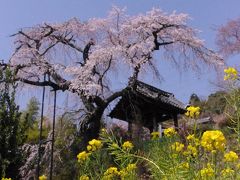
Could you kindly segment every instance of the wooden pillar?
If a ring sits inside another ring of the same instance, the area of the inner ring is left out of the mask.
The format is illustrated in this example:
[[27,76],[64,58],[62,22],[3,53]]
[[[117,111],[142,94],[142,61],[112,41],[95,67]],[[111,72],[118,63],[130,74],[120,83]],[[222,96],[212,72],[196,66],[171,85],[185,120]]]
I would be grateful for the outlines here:
[[174,114],[173,117],[174,125],[176,130],[178,130],[179,125],[178,127],[178,121],[177,114]]
[[130,116],[134,118],[132,118],[132,122],[134,123],[134,126],[132,126],[132,139],[136,141],[140,140],[142,136],[143,132],[143,127],[142,123],[143,125],[142,113],[141,108],[136,105],[135,104],[134,109],[132,112],[132,116]]
[[158,125],[158,129],[160,136],[159,137],[161,138],[163,133],[162,124],[160,122]]
[[151,134],[154,130],[153,127],[153,126],[154,125],[149,125],[148,128]]
[[153,119],[152,117],[153,123],[153,131],[156,132],[158,131],[158,126],[156,118],[156,116],[157,115],[153,114]]

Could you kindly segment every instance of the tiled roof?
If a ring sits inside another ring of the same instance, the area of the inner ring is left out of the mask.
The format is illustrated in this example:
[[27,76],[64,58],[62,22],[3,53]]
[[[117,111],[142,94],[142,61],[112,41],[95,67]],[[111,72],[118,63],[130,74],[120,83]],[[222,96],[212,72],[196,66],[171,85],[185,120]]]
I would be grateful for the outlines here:
[[185,110],[185,107],[183,103],[178,100],[174,97],[174,94],[167,92],[152,86],[147,84],[140,81],[137,81],[136,84],[136,92],[137,92],[148,97],[157,101],[160,101],[164,103],[169,104],[175,107]]
[[164,121],[169,119],[175,114],[184,114],[186,111],[184,104],[175,98],[173,94],[162,90],[137,80],[134,84],[131,84],[126,88],[128,93],[121,97],[111,112],[110,111],[109,117],[124,120],[126,120],[133,117],[131,111],[135,111],[134,106],[138,109],[142,111],[142,119],[148,119],[154,116],[158,117],[158,121]]

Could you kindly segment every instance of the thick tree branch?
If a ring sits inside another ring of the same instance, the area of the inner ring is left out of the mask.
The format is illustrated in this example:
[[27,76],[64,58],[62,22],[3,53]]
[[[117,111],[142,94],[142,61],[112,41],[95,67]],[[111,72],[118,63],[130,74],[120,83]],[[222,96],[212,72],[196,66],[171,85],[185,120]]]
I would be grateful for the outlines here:
[[20,81],[27,84],[37,86],[49,86],[53,88],[55,90],[60,90],[64,91],[69,89],[70,83],[71,82],[66,82],[61,84],[57,84],[51,81],[34,81],[22,78],[15,78],[14,81]]
[[65,37],[58,35],[59,36],[55,35],[52,35],[50,36],[56,39],[61,43],[67,45],[76,50],[77,50],[77,51],[82,53],[83,52],[82,48],[78,47],[76,44],[72,43],[73,37],[67,38],[65,35]]
[[93,39],[90,39],[89,43],[86,45],[83,51],[83,58],[84,62],[80,64],[83,66],[85,65],[88,59],[89,53],[89,49],[90,51],[91,46],[95,44]]
[[106,97],[105,102],[107,105],[113,101],[117,98],[123,96],[121,95],[125,95],[123,94],[127,92],[127,88],[122,89],[124,90],[118,91],[116,92],[111,95],[107,98]]
[[48,47],[41,53],[40,52],[40,56],[44,56],[49,50],[59,43],[59,41],[56,41],[56,42],[52,44]]
[[164,42],[159,43],[158,40],[158,35],[157,35],[159,31],[156,31],[152,33],[154,37],[154,43],[155,45],[154,50],[159,50],[160,46],[168,45],[174,43],[174,41]]

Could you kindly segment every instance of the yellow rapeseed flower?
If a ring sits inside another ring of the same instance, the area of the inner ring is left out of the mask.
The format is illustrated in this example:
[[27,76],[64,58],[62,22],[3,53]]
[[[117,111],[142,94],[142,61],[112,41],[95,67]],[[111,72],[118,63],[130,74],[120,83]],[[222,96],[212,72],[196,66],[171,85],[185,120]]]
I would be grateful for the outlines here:
[[182,151],[184,147],[184,144],[177,142],[176,142],[172,144],[171,147],[172,150],[178,152],[178,153]]
[[187,156],[196,157],[198,153],[198,152],[197,148],[191,145],[188,145],[186,151],[184,151],[183,155]]
[[195,139],[195,135],[193,134],[189,134],[186,139],[189,141],[191,141]]
[[137,168],[136,164],[128,164],[126,168],[127,171],[130,172],[136,169]]
[[121,179],[125,179],[123,178],[126,177],[130,174],[137,168],[136,164],[128,164],[128,166],[120,171],[119,173],[121,177]]
[[39,175],[39,180],[47,180],[47,177],[44,175],[40,176]]
[[193,118],[198,118],[200,114],[200,107],[189,106],[188,108],[187,106],[187,112],[184,114],[188,117]]
[[225,76],[224,74],[224,80],[236,80],[238,77],[238,72],[235,68],[231,67],[230,67],[226,69],[224,69]]
[[96,147],[95,146],[87,145],[87,150],[90,151],[96,151]]
[[130,150],[134,147],[132,143],[130,141],[126,141],[122,144],[122,148],[125,150]]
[[187,162],[183,162],[185,163],[180,164],[179,168],[184,169],[189,169],[189,163]]
[[194,136],[196,135],[192,134],[189,134],[187,137],[188,143],[197,147],[200,145],[199,139]]
[[211,152],[212,154],[216,154],[218,152],[216,150],[212,150]]
[[118,149],[119,147],[120,146],[116,143],[111,144],[111,147],[115,149]]
[[151,138],[152,140],[156,140],[159,139],[160,135],[160,132],[152,132],[151,134]]
[[222,132],[218,130],[210,130],[212,131],[207,131],[203,133],[203,135],[201,139],[201,146],[205,148],[204,149],[208,151],[217,150],[223,151],[225,147],[226,141],[226,140]]
[[230,168],[225,168],[227,169],[223,169],[221,172],[221,175],[225,177],[234,175],[235,170],[234,172],[234,170]]
[[87,150],[93,152],[99,149],[103,146],[102,142],[99,140],[93,139],[87,143],[90,145],[87,146]]
[[119,171],[119,174],[121,178],[121,180],[125,179],[129,174],[126,170],[127,169],[123,169]]
[[120,172],[118,171],[117,167],[111,167],[107,169],[104,173],[103,180],[110,180],[115,178],[116,177],[120,176]]
[[13,180],[10,178],[1,178],[1,180]]
[[87,175],[84,175],[80,176],[79,180],[89,180],[90,179]]
[[88,157],[91,153],[87,153],[86,151],[84,151],[80,152],[77,156],[78,162],[82,162],[86,161]]
[[229,162],[234,162],[238,160],[238,156],[235,152],[231,151],[230,152],[225,154],[224,157],[224,161]]
[[215,176],[214,175],[214,171],[210,164],[208,163],[206,168],[201,169],[200,172],[201,177],[206,177],[204,178],[209,177]]
[[106,133],[107,131],[107,129],[106,128],[102,128],[101,131],[102,133]]
[[164,132],[163,132],[166,137],[170,137],[176,134],[177,134],[177,133],[174,128],[171,127],[166,129],[165,128]]

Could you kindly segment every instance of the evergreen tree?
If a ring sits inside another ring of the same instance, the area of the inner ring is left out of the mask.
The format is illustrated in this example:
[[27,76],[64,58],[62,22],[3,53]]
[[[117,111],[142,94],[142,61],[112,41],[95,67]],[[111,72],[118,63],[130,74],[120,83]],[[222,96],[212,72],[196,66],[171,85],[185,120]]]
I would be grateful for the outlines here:
[[39,114],[39,106],[40,104],[36,97],[32,97],[27,105],[26,111],[23,112],[21,116],[21,121],[25,123],[26,128],[33,128],[34,122],[36,122]]
[[222,91],[218,91],[214,93],[209,95],[208,98],[207,102],[206,103],[204,109],[205,107],[205,111],[210,113],[217,114],[222,114],[224,111],[227,104],[226,97],[229,95],[226,92]]
[[190,97],[189,104],[193,106],[199,106],[199,105],[201,102],[200,98],[196,95],[198,94],[193,93]]
[[25,138],[22,129],[20,122],[20,118],[19,107],[15,103],[15,90],[16,86],[12,80],[12,74],[10,70],[6,68],[6,72],[0,76],[1,80],[0,95],[0,177],[10,177],[13,179],[18,179],[18,170],[21,164],[22,160],[21,146],[23,143]]

